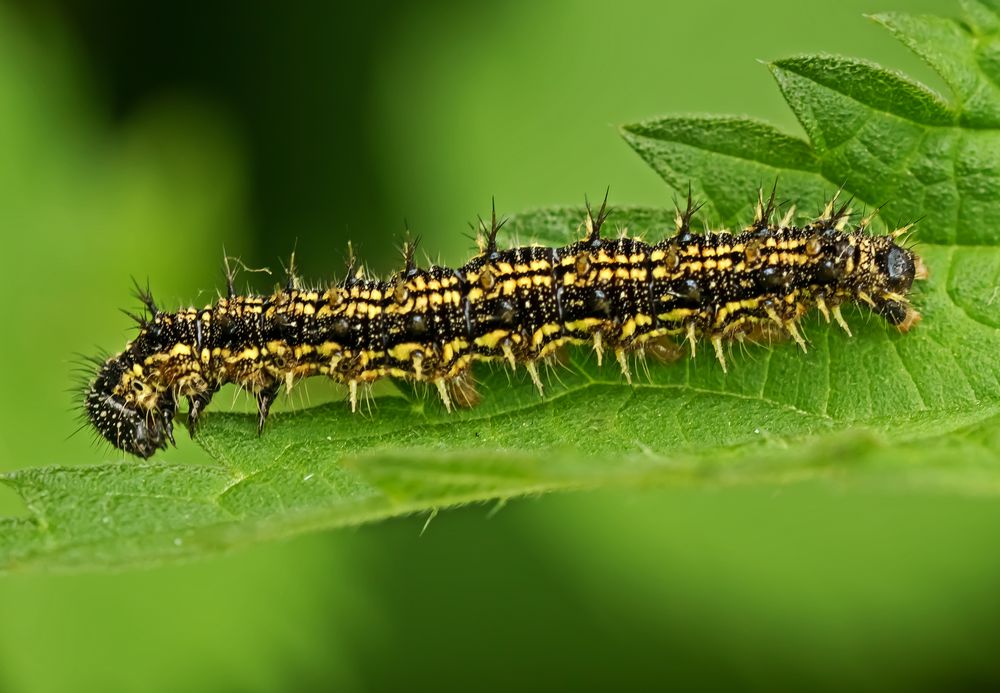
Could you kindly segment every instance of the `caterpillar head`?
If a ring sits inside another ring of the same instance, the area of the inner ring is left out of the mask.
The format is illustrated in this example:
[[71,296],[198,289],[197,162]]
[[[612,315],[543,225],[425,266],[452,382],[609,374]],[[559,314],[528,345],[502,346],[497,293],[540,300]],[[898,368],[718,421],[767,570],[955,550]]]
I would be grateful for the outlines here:
[[121,354],[106,361],[99,369],[95,377],[86,389],[84,405],[88,419],[97,431],[116,448],[145,459],[174,441],[171,423],[176,405],[169,393],[157,393],[144,382]]
[[920,257],[909,249],[897,244],[894,235],[864,237],[861,248],[863,260],[862,270],[866,280],[861,288],[870,297],[873,309],[901,331],[906,332],[920,321],[921,316],[910,304],[907,297],[915,280],[927,279],[928,272]]

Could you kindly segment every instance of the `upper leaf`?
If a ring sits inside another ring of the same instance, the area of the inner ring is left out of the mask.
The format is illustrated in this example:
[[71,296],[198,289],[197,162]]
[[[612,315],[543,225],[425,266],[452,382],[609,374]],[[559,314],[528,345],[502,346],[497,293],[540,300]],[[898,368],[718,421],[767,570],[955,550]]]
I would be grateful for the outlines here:
[[906,45],[935,69],[953,91],[961,124],[971,128],[994,128],[1000,125],[1000,14],[995,0],[969,0],[962,2],[967,22],[944,17],[898,13],[875,14],[872,18],[887,28]]
[[900,76],[858,61],[824,57],[805,57],[776,61],[771,67],[781,89],[808,134],[823,175],[829,182],[839,181],[860,200],[885,205],[882,217],[907,222],[920,218],[919,238],[932,242],[970,245],[996,242],[999,217],[995,197],[1000,185],[1000,136],[996,130],[970,128],[957,124],[947,107],[927,89]]

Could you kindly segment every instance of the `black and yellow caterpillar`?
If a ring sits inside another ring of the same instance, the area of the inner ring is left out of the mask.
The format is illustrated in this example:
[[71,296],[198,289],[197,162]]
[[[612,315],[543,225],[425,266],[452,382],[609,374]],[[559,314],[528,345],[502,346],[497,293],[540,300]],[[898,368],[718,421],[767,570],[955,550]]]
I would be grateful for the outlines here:
[[541,394],[543,388],[537,366],[565,344],[591,344],[600,362],[605,352],[613,354],[630,383],[629,354],[646,352],[665,361],[680,357],[685,340],[693,357],[699,340],[707,339],[725,371],[724,341],[784,335],[807,347],[796,325],[812,307],[850,332],[839,310],[845,301],[865,304],[905,333],[921,319],[907,298],[913,281],[928,276],[919,256],[896,242],[907,228],[883,236],[870,233],[868,218],[850,227],[847,203],[835,211],[834,197],[818,220],[802,227],[790,226],[793,211],[776,223],[773,192],[768,200],[760,195],[754,222],[741,233],[693,233],[690,222],[698,207],[691,202],[677,214],[676,234],[652,245],[627,235],[610,239],[600,234],[608,214],[606,202],[595,216],[587,207],[584,239],[563,247],[523,246],[500,250],[496,239],[503,222],[482,226],[478,254],[461,267],[416,267],[412,242],[404,246],[404,269],[388,279],[371,279],[351,266],[344,280],[329,288],[306,290],[291,272],[287,286],[270,295],[236,295],[230,272],[226,296],[201,309],[161,311],[147,292],[140,292],[147,313],[139,319],[140,331],[124,350],[100,363],[85,391],[85,414],[96,431],[116,447],[146,459],[173,440],[172,422],[181,398],[188,401],[187,427],[194,433],[198,417],[222,385],[233,383],[256,396],[261,430],[279,390],[305,377],[322,374],[348,387],[351,410],[357,409],[359,387],[386,376],[434,384],[446,408],[472,406],[479,400],[470,368],[479,359],[524,366]]

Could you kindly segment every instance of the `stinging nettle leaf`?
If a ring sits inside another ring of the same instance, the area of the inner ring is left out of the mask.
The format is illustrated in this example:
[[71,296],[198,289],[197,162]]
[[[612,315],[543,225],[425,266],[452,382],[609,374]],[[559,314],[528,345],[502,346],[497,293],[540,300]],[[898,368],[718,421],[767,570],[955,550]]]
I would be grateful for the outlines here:
[[1000,25],[996,4],[987,2],[963,2],[967,21],[963,23],[954,19],[927,15],[915,16],[902,13],[873,14],[872,19],[886,27],[909,48],[934,68],[954,93],[957,111],[964,126],[975,128],[983,127],[996,128],[1000,121]]
[[[804,481],[990,495],[1000,494],[1000,206],[1000,155],[996,2],[965,2],[966,21],[892,14],[875,18],[932,65],[954,93],[950,100],[900,74],[863,61],[827,56],[803,56],[776,61],[769,67],[809,139],[804,140],[747,117],[669,116],[622,127],[623,137],[674,191],[686,193],[688,184],[706,205],[701,216],[714,228],[747,223],[757,187],[777,183],[781,198],[812,214],[842,185],[858,211],[882,205],[883,227],[921,217],[914,239],[932,274],[915,299],[926,320],[905,337],[856,311],[849,314],[853,339],[815,319],[804,324],[810,350],[803,355],[793,343],[741,350],[734,347],[727,376],[707,353],[672,365],[652,364],[628,387],[613,364],[601,367],[581,348],[546,375],[547,397],[539,398],[527,376],[497,367],[476,370],[484,402],[474,409],[447,414],[428,391],[408,388],[374,400],[371,413],[353,415],[341,402],[273,416],[263,437],[256,437],[256,416],[209,412],[198,439],[219,465],[124,464],[23,470],[2,477],[25,501],[31,517],[0,519],[0,570],[70,570],[120,568],[198,557],[266,540],[473,502],[497,501],[554,490],[647,485],[783,484]],[[505,228],[516,238],[560,245],[577,238],[585,210],[556,208],[515,216]],[[654,240],[672,231],[674,209],[619,208],[607,223]]]

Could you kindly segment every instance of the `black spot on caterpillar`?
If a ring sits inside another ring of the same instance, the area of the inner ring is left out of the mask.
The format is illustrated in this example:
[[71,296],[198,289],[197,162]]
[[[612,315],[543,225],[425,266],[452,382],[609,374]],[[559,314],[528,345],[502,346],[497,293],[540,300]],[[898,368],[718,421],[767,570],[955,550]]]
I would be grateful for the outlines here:
[[172,312],[160,310],[147,290],[138,292],[147,312],[136,317],[140,333],[121,352],[101,362],[86,386],[84,407],[92,428],[117,448],[146,459],[173,440],[172,422],[180,400],[188,401],[187,425],[193,436],[200,415],[219,388],[230,382],[255,395],[261,431],[279,391],[308,376],[324,375],[348,387],[351,410],[357,409],[358,388],[386,376],[433,384],[446,408],[474,406],[479,400],[470,371],[473,361],[498,361],[525,368],[541,395],[544,391],[537,367],[565,344],[591,344],[600,363],[606,353],[613,354],[630,384],[629,354],[649,354],[665,362],[681,357],[686,342],[693,358],[700,340],[708,340],[723,370],[727,370],[724,342],[789,337],[807,349],[797,324],[812,307],[851,333],[839,309],[846,302],[864,303],[904,333],[921,319],[907,298],[914,280],[928,276],[919,256],[896,242],[909,226],[883,236],[869,232],[870,217],[850,226],[849,203],[836,207],[834,198],[815,222],[791,227],[794,209],[776,223],[774,193],[759,196],[754,222],[740,233],[695,233],[690,226],[697,208],[689,194],[686,210],[678,210],[674,235],[653,245],[624,234],[612,239],[600,234],[608,217],[607,198],[595,216],[588,205],[583,239],[563,247],[526,246],[501,249],[496,241],[503,221],[481,226],[478,254],[461,267],[416,267],[413,242],[404,245],[404,268],[387,279],[366,278],[351,261],[344,281],[316,290],[303,289],[291,266],[287,285],[269,296],[236,294],[227,262],[227,294],[211,305]]

